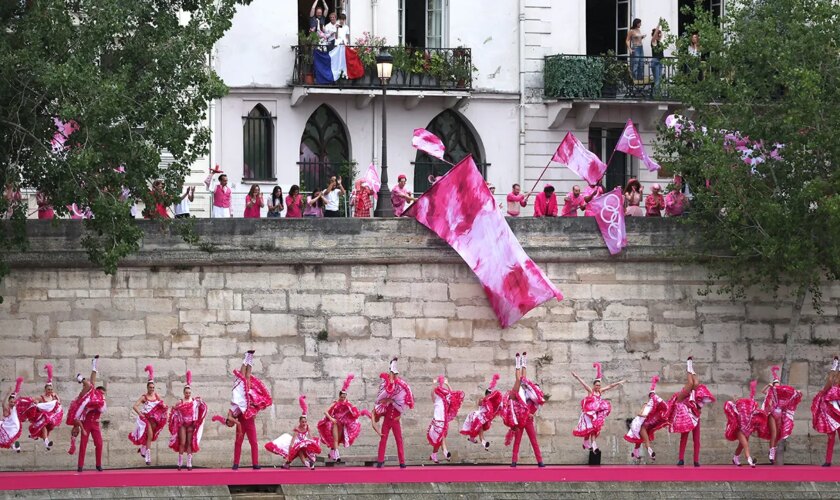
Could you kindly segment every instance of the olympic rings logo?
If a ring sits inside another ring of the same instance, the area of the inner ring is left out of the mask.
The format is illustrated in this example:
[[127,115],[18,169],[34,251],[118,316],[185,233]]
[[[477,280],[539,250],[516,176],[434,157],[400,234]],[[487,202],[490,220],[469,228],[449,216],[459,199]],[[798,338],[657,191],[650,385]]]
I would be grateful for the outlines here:
[[623,200],[614,192],[604,195],[600,213],[600,217],[602,221],[608,225],[607,232],[608,237],[618,244],[622,241],[621,229],[619,223],[620,216],[623,209]]

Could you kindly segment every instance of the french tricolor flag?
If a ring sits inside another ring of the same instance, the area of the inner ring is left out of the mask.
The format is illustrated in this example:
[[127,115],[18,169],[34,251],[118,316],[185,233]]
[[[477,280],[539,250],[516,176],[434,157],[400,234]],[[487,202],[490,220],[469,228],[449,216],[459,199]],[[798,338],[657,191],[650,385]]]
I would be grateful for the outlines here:
[[334,83],[339,80],[342,76],[347,79],[357,79],[363,77],[365,72],[364,67],[358,55],[354,49],[343,45],[339,45],[329,51],[315,49],[314,54],[314,64],[315,80],[317,84],[329,84]]

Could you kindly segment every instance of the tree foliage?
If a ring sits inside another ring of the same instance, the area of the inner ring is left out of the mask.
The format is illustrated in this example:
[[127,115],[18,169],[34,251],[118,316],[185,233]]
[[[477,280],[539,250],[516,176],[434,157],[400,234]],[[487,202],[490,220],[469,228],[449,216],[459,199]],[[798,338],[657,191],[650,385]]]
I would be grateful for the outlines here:
[[799,304],[809,291],[818,305],[821,282],[840,277],[840,131],[840,18],[840,5],[824,0],[737,0],[727,3],[726,19],[714,19],[697,7],[695,24],[688,29],[700,32],[701,58],[687,53],[688,35],[678,42],[674,95],[683,104],[687,117],[678,129],[661,129],[658,144],[674,170],[686,178],[694,196],[688,222],[697,230],[699,246],[713,280],[723,282],[723,291],[742,296],[747,288],[758,286],[773,293],[792,294]]
[[[205,122],[209,102],[226,94],[226,86],[207,64],[211,49],[230,26],[237,4],[248,4],[251,0],[11,0],[0,2],[0,168],[4,186],[40,191],[50,199],[58,217],[68,213],[68,204],[90,209],[95,217],[84,222],[86,230],[84,244],[92,261],[113,273],[120,259],[138,248],[142,232],[129,217],[132,198],[154,207],[149,185],[156,179],[164,179],[167,192],[166,202],[179,191],[191,164],[207,150],[211,138]],[[0,228],[0,249],[20,248],[22,221],[27,215],[25,206],[13,206],[13,222]],[[58,151],[50,144],[57,130],[55,119],[79,125]],[[171,154],[175,162],[161,169],[160,165],[162,150]],[[0,199],[0,212],[6,212],[10,205],[5,198]]]

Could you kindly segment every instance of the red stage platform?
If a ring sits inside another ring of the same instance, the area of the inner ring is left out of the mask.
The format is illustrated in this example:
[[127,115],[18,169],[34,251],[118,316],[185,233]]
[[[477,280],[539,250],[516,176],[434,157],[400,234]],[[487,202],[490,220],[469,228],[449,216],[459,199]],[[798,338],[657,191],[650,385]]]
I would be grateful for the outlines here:
[[99,488],[130,487],[234,485],[414,483],[526,482],[810,482],[840,482],[840,467],[826,468],[815,466],[756,467],[706,466],[700,468],[668,466],[551,466],[541,469],[534,466],[520,466],[516,469],[505,466],[415,466],[404,469],[392,466],[381,469],[362,467],[323,467],[312,471],[300,468],[286,470],[267,467],[260,470],[198,469],[177,471],[173,469],[134,469],[97,471],[91,469],[81,473],[66,471],[24,472],[0,472],[0,490]]

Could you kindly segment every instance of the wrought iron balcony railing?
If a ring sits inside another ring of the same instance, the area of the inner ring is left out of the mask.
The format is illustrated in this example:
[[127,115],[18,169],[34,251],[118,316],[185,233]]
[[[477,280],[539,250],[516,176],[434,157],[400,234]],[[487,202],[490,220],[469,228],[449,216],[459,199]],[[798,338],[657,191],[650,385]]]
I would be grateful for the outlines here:
[[[393,70],[388,89],[421,90],[471,90],[473,74],[475,70],[471,58],[471,48],[412,48],[400,46],[384,47],[393,58]],[[292,82],[293,86],[352,88],[379,88],[381,85],[377,75],[375,60],[380,48],[361,46],[348,47],[357,54],[364,68],[364,75],[360,78],[348,79],[346,73],[335,82],[317,81],[315,76],[316,52],[327,53],[328,47],[320,45],[299,45],[292,47],[296,55]]]
[[667,100],[669,96],[669,88],[675,70],[670,58],[636,57],[629,55],[616,56],[612,55],[592,56],[576,55],[551,55],[545,57],[544,74],[544,97],[550,99],[622,99],[645,100]]

